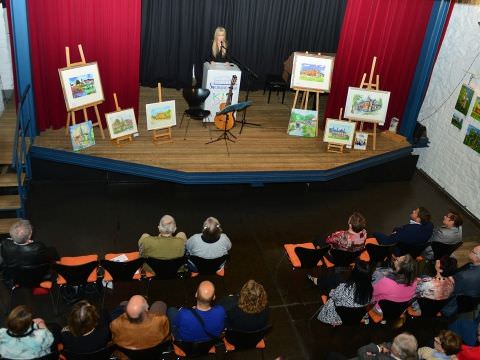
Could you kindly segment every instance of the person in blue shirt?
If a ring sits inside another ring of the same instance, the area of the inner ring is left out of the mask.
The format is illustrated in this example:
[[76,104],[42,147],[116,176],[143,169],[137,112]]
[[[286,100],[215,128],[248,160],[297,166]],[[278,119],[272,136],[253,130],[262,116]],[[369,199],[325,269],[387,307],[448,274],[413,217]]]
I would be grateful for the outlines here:
[[192,308],[183,308],[177,309],[172,307],[167,310],[167,315],[170,321],[173,335],[176,340],[193,342],[202,341],[208,341],[217,338],[219,338],[225,327],[225,311],[223,307],[218,305],[212,305],[215,298],[215,288],[213,283],[209,281],[202,281],[199,286],[196,293],[196,306]]

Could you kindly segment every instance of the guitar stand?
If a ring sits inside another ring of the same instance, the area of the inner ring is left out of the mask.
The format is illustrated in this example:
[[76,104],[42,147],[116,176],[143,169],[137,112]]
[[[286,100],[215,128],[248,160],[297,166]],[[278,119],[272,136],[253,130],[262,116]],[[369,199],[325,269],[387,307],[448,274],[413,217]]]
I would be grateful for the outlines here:
[[235,142],[236,141],[231,138],[232,136],[235,140],[236,139],[238,138],[230,132],[230,130],[223,129],[222,134],[216,139],[210,141],[205,144],[209,144],[222,140],[233,142]]

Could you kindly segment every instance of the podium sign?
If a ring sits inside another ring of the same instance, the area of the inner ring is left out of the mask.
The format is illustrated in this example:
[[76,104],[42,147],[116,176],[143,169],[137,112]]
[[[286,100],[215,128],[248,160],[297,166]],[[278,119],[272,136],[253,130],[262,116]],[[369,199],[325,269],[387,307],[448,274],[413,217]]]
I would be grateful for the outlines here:
[[203,66],[203,76],[202,87],[210,90],[210,94],[204,104],[204,110],[209,110],[211,113],[209,117],[204,120],[207,122],[213,122],[216,113],[220,111],[220,104],[226,102],[233,76],[236,75],[237,79],[236,83],[233,87],[233,93],[231,101],[231,104],[236,104],[238,101],[241,77],[241,70],[234,64],[216,63],[210,64],[209,62],[205,62]]

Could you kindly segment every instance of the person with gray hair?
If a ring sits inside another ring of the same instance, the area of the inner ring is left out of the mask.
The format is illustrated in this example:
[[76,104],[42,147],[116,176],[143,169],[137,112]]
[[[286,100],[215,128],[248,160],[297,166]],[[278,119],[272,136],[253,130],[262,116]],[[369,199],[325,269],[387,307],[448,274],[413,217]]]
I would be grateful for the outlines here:
[[[139,250],[141,257],[149,258],[147,257],[164,260],[177,258],[183,256],[185,252],[185,243],[187,238],[184,232],[180,232],[176,233],[177,229],[175,219],[170,215],[164,215],[160,220],[158,227],[159,235],[155,236],[145,233],[141,237],[138,242]],[[146,271],[153,272],[148,265],[144,264],[144,268]]]
[[378,345],[372,343],[362,347],[358,350],[357,359],[363,360],[366,359],[374,359],[385,360],[389,359],[404,360],[417,360],[417,354],[418,344],[416,338],[411,334],[404,332],[395,337],[392,343],[386,343]]
[[7,283],[12,280],[8,269],[23,267],[29,267],[48,263],[59,258],[56,249],[52,247],[48,247],[40,241],[32,241],[32,235],[33,231],[30,222],[27,220],[19,220],[10,227],[10,238],[6,239],[2,244],[1,254],[3,259],[5,268],[4,279]]

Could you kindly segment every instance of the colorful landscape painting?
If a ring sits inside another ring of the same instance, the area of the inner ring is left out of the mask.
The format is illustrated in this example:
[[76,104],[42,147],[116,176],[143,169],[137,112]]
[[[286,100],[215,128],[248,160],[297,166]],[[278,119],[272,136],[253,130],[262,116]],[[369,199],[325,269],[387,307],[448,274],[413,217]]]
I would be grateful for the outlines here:
[[480,129],[473,126],[474,125],[469,125],[465,138],[463,143],[474,150],[478,153],[480,153]]
[[389,102],[390,92],[371,90],[360,88],[349,87],[345,109],[345,118],[354,119],[365,121],[376,122],[382,124],[384,123]]
[[463,84],[460,90],[460,92],[456,102],[455,109],[462,113],[463,115],[467,115],[468,111],[469,108],[473,98],[474,92],[474,90],[470,87],[464,84]]
[[89,119],[88,121],[70,126],[69,128],[72,145],[74,151],[78,151],[89,147],[95,145],[95,141],[92,123]]
[[325,65],[321,64],[302,63],[301,65],[300,76],[300,80],[319,82],[323,82],[325,79]]
[[288,135],[304,137],[316,137],[317,135],[318,114],[317,111],[312,110],[292,109],[289,123],[287,131]]
[[119,111],[105,114],[108,127],[111,139],[114,139],[119,137],[124,136],[130,135],[137,132],[137,127],[134,110],[132,109],[128,109]]
[[480,97],[478,96],[477,96],[474,104],[472,109],[471,116],[474,119],[478,121],[480,121]]
[[324,142],[336,144],[347,145],[351,145],[353,141],[354,134],[356,126],[356,122],[351,122],[332,119],[327,118],[324,135]]
[[463,119],[464,121],[465,116],[458,111],[454,111],[453,115],[452,116],[451,124],[458,128],[459,129],[461,129],[463,124]]
[[78,98],[93,94],[96,92],[94,75],[89,73],[90,74],[86,74],[79,76],[73,77],[69,79],[70,88],[72,92],[73,98]]
[[166,128],[176,125],[176,118],[175,101],[167,101],[150,104],[146,104],[147,129],[150,130]]

